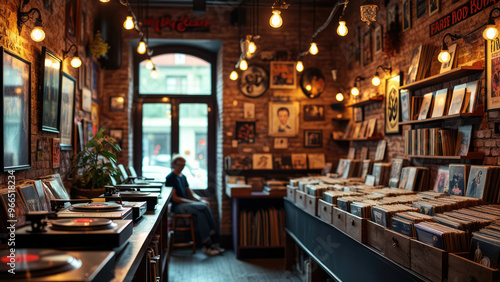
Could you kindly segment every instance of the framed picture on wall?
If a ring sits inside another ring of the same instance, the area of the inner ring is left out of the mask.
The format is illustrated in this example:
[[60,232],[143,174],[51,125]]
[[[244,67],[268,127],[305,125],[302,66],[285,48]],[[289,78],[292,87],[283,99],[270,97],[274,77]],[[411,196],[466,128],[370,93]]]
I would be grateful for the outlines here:
[[52,155],[52,167],[54,168],[58,168],[60,167],[61,153],[61,149],[60,151],[61,146],[60,142],[60,138],[53,138]]
[[380,53],[383,49],[383,31],[382,33],[383,28],[381,25],[377,25],[377,26],[374,31],[374,39],[373,43],[374,47],[373,49],[375,54],[376,54]]
[[62,61],[55,54],[45,47],[42,48],[41,73],[40,78],[42,101],[42,131],[56,133],[60,133],[60,104],[61,102],[60,97],[61,78],[62,70],[61,72]]
[[325,79],[320,70],[316,68],[308,68],[303,71],[300,81],[300,86],[304,94],[311,99],[319,97],[325,89]]
[[3,65],[2,65],[3,121],[2,129],[3,141],[3,167],[4,171],[13,170],[29,169],[31,162],[30,149],[31,121],[30,117],[31,107],[31,64],[27,61],[11,53],[0,47]]
[[416,12],[417,18],[420,18],[426,14],[427,8],[427,0],[416,0]]
[[486,109],[487,111],[500,109],[500,40],[498,36],[492,40],[487,40],[486,43]]
[[387,28],[386,26],[387,32],[388,32],[394,29],[396,29],[398,28],[399,16],[399,7],[397,3],[394,4],[388,7],[387,12]]
[[296,136],[298,133],[299,123],[298,119],[299,111],[299,104],[296,102],[269,102],[269,135],[276,137],[285,137]]
[[87,88],[83,88],[82,91],[82,110],[86,112],[91,112],[92,106],[92,95],[91,90]]
[[246,143],[251,144],[255,143],[255,129],[256,127],[255,122],[236,121],[236,138],[238,141],[238,143]]
[[121,148],[122,148],[123,142],[123,129],[112,128],[111,127],[109,136],[115,139]]
[[400,79],[399,75],[391,78],[387,80],[385,100],[385,134],[396,134],[400,133],[399,123],[400,117],[400,97],[399,93]]
[[60,137],[61,150],[72,150],[72,142],[74,119],[74,107],[76,84],[76,79],[67,74],[63,72],[61,91],[61,139]]
[[363,36],[363,65],[365,66],[369,64],[373,61],[372,46],[372,37],[371,30],[368,30]]
[[438,12],[439,12],[440,6],[439,0],[428,0],[429,12],[429,16],[430,16]]
[[279,61],[272,61],[270,65],[270,89],[295,89],[297,82],[295,66],[295,62]]
[[324,111],[325,113],[324,105],[304,105],[303,108],[303,117],[304,121],[323,121],[325,120]]
[[114,97],[110,97],[110,111],[124,111],[125,107],[124,100],[125,100],[123,97],[119,96],[112,96]]
[[259,97],[265,93],[269,86],[269,77],[267,72],[262,67],[255,65],[250,65],[247,70],[243,71],[243,72],[240,76],[239,82],[239,86],[240,90],[245,96],[253,98]]
[[322,130],[304,130],[304,147],[309,148],[322,147]]
[[403,22],[402,20],[403,27],[403,31],[405,31],[411,28],[411,0],[403,0]]
[[66,21],[66,35],[68,40],[76,44],[79,38],[79,34],[80,12],[81,14],[80,7],[80,0],[66,0],[65,12],[66,16],[65,23]]

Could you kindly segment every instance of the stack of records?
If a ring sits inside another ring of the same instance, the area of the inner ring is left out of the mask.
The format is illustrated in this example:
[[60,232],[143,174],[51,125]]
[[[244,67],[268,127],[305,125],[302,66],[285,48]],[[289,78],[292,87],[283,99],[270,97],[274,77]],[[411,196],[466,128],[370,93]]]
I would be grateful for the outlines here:
[[368,174],[372,174],[372,167],[373,161],[369,159],[364,159],[366,160],[362,160],[362,164],[361,173],[360,177],[365,179]]
[[410,66],[408,72],[408,76],[406,84],[410,84],[415,82],[424,78],[428,75],[434,52],[434,46],[425,44],[427,45],[421,45],[417,47],[413,50],[412,55]]
[[500,260],[500,222],[494,222],[493,224],[472,234],[472,242],[469,254],[469,258],[475,262],[494,269],[498,269]]
[[346,160],[344,166],[342,174],[342,178],[360,177],[361,167],[361,160]]
[[389,179],[391,168],[391,164],[389,163],[374,163],[373,165],[373,169],[372,174],[375,178],[375,185],[387,186]]
[[350,205],[350,213],[356,216],[363,218],[372,218],[372,212],[371,212],[373,204],[368,203],[364,202],[352,202]]
[[306,185],[306,193],[309,195],[316,197],[322,197],[324,192],[329,190],[333,190],[333,186],[329,185],[321,184],[317,184],[319,185]]
[[323,194],[323,200],[331,204],[336,205],[337,205],[337,199],[341,197],[350,196],[360,196],[364,194],[362,193],[354,192],[350,192],[332,191],[325,191]]
[[401,189],[393,188],[384,188],[382,189],[373,189],[370,193],[383,195],[386,196],[393,196],[404,195],[413,194],[413,192],[411,191],[406,191]]
[[399,204],[394,205],[372,206],[372,221],[387,228],[391,223],[391,219],[395,214],[399,212],[410,211],[417,211],[415,208],[400,204]]
[[466,232],[437,223],[433,222],[422,222],[415,225],[418,241],[428,244],[440,249],[450,252],[463,252],[468,250],[468,243],[467,239]]
[[500,187],[500,167],[496,166],[471,166],[470,171],[467,187],[466,196],[479,199],[482,199],[488,202],[499,202],[500,200],[499,185]]
[[416,238],[416,232],[413,224],[428,221],[432,221],[433,218],[430,216],[422,214],[415,212],[402,212],[396,214],[391,220],[392,226],[391,224],[391,229],[394,231],[412,238]]
[[362,201],[365,199],[363,196],[347,196],[343,197],[337,198],[337,204],[338,208],[347,212],[349,212],[351,211],[350,206],[351,203],[357,201],[361,202]]
[[270,193],[276,191],[284,191],[286,190],[286,186],[288,182],[289,181],[270,180],[265,183],[263,190]]
[[425,167],[406,167],[402,169],[400,182],[399,183],[399,188],[404,189],[410,191],[421,191],[425,188],[428,188],[429,169]]
[[382,199],[378,200],[378,203],[381,205],[400,204],[407,204],[411,205],[412,203],[413,202],[418,200],[418,197],[415,195],[401,195],[403,196],[389,197],[385,197]]

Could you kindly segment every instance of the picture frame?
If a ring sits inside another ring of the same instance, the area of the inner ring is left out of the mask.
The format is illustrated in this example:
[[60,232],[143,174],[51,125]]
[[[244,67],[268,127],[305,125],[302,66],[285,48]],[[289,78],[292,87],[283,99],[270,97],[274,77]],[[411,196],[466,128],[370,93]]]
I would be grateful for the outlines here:
[[253,154],[252,159],[253,169],[256,170],[272,170],[273,168],[273,161],[272,154]]
[[255,119],[255,104],[253,103],[244,103],[243,108],[243,114],[245,119]]
[[354,122],[362,122],[363,120],[363,107],[352,107],[353,111],[353,118]]
[[274,138],[274,148],[277,149],[287,149],[288,147],[288,138]]
[[109,134],[110,137],[114,138],[117,142],[119,145],[121,149],[123,145],[123,129],[115,128],[111,128]]
[[236,124],[236,140],[238,140],[238,143],[254,144],[255,142],[256,134],[255,129],[256,131],[256,124],[254,121],[250,122],[246,121],[237,121]]
[[398,3],[395,3],[393,4],[387,8],[387,26],[386,28],[388,33],[394,29],[399,29],[398,25],[399,19],[399,7]]
[[91,112],[92,106],[92,94],[90,89],[84,87],[82,90],[82,104],[81,106],[83,111],[87,112]]
[[59,133],[60,131],[60,117],[61,95],[60,91],[61,87],[62,65],[62,60],[47,48],[43,46],[42,51],[41,69],[40,78],[42,103],[42,116],[41,125],[42,131],[46,132]]
[[78,120],[77,122],[76,120],[76,129],[77,133],[76,140],[75,152],[78,153],[84,150],[84,131],[82,121]]
[[405,89],[406,90],[401,90],[400,93],[401,108],[402,120],[403,122],[407,122],[411,120],[410,113],[410,104],[411,96],[409,91]]
[[1,137],[3,158],[2,159],[3,171],[31,169],[31,114],[31,63],[12,53],[0,46],[0,51],[2,58],[2,72],[1,81],[3,98],[2,101],[3,106],[2,109],[2,133],[3,137]]
[[270,89],[296,89],[297,80],[296,75],[295,62],[287,61],[271,61],[270,66]]
[[448,47],[448,50],[450,54],[450,59],[448,62],[444,62],[441,64],[440,73],[443,73],[451,70],[453,67],[455,63],[455,61],[457,57],[456,55],[457,51],[457,43],[453,44]]
[[111,97],[110,98],[110,111],[116,112],[123,111],[125,110],[125,106],[124,101],[125,101],[124,97],[118,96],[113,96]]
[[78,44],[79,34],[80,30],[79,26],[81,13],[80,6],[80,0],[65,0],[65,12],[66,36],[67,40],[68,40],[75,44]]
[[322,137],[322,130],[304,130],[304,147],[309,148],[315,148],[322,147],[323,140]]
[[93,102],[92,103],[91,115],[92,127],[92,132],[94,135],[97,134],[97,133],[99,129],[99,108],[97,103]]
[[321,72],[321,70],[317,68],[308,68],[303,71],[300,81],[300,85],[303,92],[307,97],[312,99],[320,96],[324,92],[325,88],[325,78]]
[[298,117],[299,113],[299,106],[298,102],[269,102],[269,128],[268,130],[269,136],[278,137],[289,137],[298,135],[299,123]]
[[383,28],[381,25],[377,25],[375,29],[374,30],[374,39],[373,43],[374,45],[373,49],[375,54],[378,54],[383,51],[383,31],[382,33]]
[[400,128],[399,124],[400,118],[400,95],[399,90],[401,79],[400,74],[387,80],[385,100],[385,134],[400,134]]
[[370,28],[363,36],[363,65],[366,66],[372,62],[373,61],[372,44],[372,36]]
[[431,16],[439,12],[440,8],[440,4],[439,0],[428,0],[429,14],[429,16]]
[[324,121],[325,119],[325,110],[324,105],[314,104],[315,105],[310,104],[312,105],[303,105],[303,120],[306,121]]
[[68,74],[63,72],[61,91],[61,136],[60,138],[61,150],[73,150],[72,145],[72,141],[74,122],[75,95],[76,87],[76,79]]
[[84,127],[84,142],[83,144],[85,148],[85,144],[91,139],[91,135],[93,135],[92,131],[93,127],[92,121],[90,120],[85,120],[83,121]]
[[403,9],[403,18],[402,23],[403,27],[403,31],[406,31],[410,29],[411,27],[411,0],[403,0],[403,5],[402,3]]
[[500,40],[498,36],[492,40],[486,40],[486,92],[486,111],[496,110],[500,109]]
[[427,7],[427,0],[416,0],[416,14],[417,18],[421,18],[422,16],[426,15]]
[[61,149],[60,138],[53,138],[53,140],[52,145],[53,143],[52,150],[52,168],[58,168],[60,167],[61,153]]
[[260,97],[266,92],[269,87],[269,75],[265,69],[257,65],[251,65],[244,71],[243,71],[239,78],[239,88],[241,93],[246,96],[252,98]]

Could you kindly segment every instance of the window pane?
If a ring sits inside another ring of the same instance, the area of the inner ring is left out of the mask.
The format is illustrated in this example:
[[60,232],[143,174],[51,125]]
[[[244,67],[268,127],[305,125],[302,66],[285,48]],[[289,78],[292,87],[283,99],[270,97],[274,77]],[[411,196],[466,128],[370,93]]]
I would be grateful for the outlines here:
[[199,104],[183,103],[179,105],[179,153],[186,158],[186,166],[182,172],[187,178],[190,188],[197,189],[206,189],[208,185],[207,179],[208,181],[207,173],[208,169],[207,160],[207,146],[208,118],[208,106],[205,104]]
[[142,125],[143,129],[143,150],[142,169],[144,177],[149,177],[164,181],[167,174],[170,173],[171,167],[170,163],[171,153],[171,105],[164,103],[145,103],[143,106],[143,121]]
[[150,76],[151,70],[146,68],[146,61],[141,62],[139,66],[139,94],[167,94],[176,95],[180,94],[195,95],[210,95],[212,91],[211,86],[211,64],[197,57],[185,54],[170,53],[152,57],[152,60],[159,74],[158,78],[154,79]]

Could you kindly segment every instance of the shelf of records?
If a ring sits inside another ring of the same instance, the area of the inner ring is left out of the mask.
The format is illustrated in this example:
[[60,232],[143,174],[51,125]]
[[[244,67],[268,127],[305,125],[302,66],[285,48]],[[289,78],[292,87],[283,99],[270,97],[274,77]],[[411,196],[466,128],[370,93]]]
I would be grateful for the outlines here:
[[278,208],[274,207],[269,207],[265,209],[262,208],[257,210],[240,210],[239,217],[239,230],[240,234],[239,239],[239,246],[240,250],[246,248],[260,248],[264,247],[275,248],[284,248],[285,234],[284,230],[285,224],[285,219],[283,207]]
[[345,107],[358,107],[366,105],[371,104],[374,102],[380,102],[384,100],[384,95],[378,95],[370,97],[368,99],[356,101],[355,99],[352,103],[346,105]]
[[359,122],[349,122],[346,127],[345,132],[337,131],[332,132],[332,137],[334,141],[362,141],[377,140],[381,140],[385,137],[378,132],[376,132],[376,128],[377,120],[378,119],[374,118],[367,121]]
[[226,172],[237,171],[261,171],[265,172],[271,170],[278,170],[287,171],[306,172],[310,170],[322,170],[325,166],[325,155],[318,153],[302,153],[286,155],[274,155],[270,153],[256,153],[251,155],[232,155],[225,157],[225,166]]
[[435,128],[425,128],[408,130],[404,131],[404,152],[407,157],[445,159],[481,159],[484,157],[484,153],[480,152],[470,152],[470,147],[472,132],[472,125],[462,125],[464,126],[459,126],[457,130],[453,129]]
[[463,66],[452,69],[433,76],[409,83],[406,84],[400,87],[400,89],[413,90],[435,85],[441,83],[442,83],[459,78],[480,73],[480,72],[484,71],[484,62],[481,64],[477,64],[473,66]]
[[398,124],[403,125],[432,122],[456,118],[483,117],[484,109],[483,104],[478,104],[481,84],[479,80],[461,84],[454,86],[452,90],[447,88],[425,94],[423,97],[419,96],[412,96],[408,90],[400,90],[401,99],[402,121]]
[[343,175],[344,169],[355,170],[348,178],[340,177],[334,178],[325,176],[291,179],[287,189],[287,198],[306,211],[339,229],[360,243],[370,245],[387,258],[406,267],[431,280],[460,281],[467,277],[470,281],[492,281],[500,277],[499,267],[500,261],[500,205],[487,203],[499,203],[500,167],[492,166],[471,166],[459,164],[452,164],[447,167],[440,167],[434,185],[429,187],[429,169],[424,167],[405,167],[405,159],[395,159],[390,163],[374,163],[370,160],[358,161],[340,160],[336,176]]

